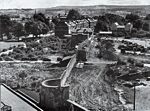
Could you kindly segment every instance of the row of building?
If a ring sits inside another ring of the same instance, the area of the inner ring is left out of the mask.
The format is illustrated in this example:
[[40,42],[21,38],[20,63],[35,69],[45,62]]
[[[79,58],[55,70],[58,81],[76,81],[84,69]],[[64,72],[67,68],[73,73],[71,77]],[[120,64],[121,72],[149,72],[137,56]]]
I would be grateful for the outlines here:
[[85,33],[87,34],[93,32],[94,28],[96,25],[97,20],[93,19],[83,19],[83,20],[67,21],[61,21],[57,24],[55,26],[55,35],[61,38],[65,37],[64,36],[64,35],[68,35],[81,33]]

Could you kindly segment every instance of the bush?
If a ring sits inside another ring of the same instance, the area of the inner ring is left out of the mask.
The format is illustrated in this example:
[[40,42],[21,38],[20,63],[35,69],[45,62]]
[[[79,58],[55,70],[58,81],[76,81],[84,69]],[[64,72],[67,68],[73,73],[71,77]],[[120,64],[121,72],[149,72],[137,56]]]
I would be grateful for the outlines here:
[[28,57],[30,58],[32,58],[36,55],[33,54],[29,54]]
[[7,54],[2,54],[1,57],[3,57],[7,56]]
[[3,61],[2,57],[0,57],[0,61]]
[[129,73],[136,73],[138,71],[136,69],[133,69],[129,70]]
[[13,48],[14,47],[10,47],[9,50],[12,50]]
[[8,56],[5,56],[4,59],[6,61],[13,61],[13,59]]
[[135,62],[135,60],[131,58],[127,58],[129,59],[127,61],[132,64],[136,63]]
[[140,67],[144,67],[144,64],[142,63],[136,63],[135,66]]
[[51,61],[51,59],[47,58],[42,58],[43,61]]
[[14,51],[12,52],[21,53],[22,53],[22,50],[18,48],[16,48],[12,50]]
[[14,54],[14,59],[19,60],[23,57],[23,55],[18,53],[17,52],[15,56]]
[[37,61],[39,59],[35,57],[31,57],[30,60],[33,61]]
[[58,57],[57,60],[58,61],[62,61],[62,58]]
[[2,52],[6,52],[7,50],[8,49],[3,49]]
[[29,61],[31,59],[27,57],[23,57],[22,56],[21,61]]
[[118,57],[117,64],[118,65],[126,65],[126,62],[123,61],[119,58]]

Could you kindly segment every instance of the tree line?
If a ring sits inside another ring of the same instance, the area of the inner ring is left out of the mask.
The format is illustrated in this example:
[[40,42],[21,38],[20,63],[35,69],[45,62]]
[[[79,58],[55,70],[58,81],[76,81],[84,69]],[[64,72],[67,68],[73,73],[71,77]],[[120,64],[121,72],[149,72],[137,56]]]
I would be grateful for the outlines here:
[[23,23],[12,20],[11,19],[8,15],[0,15],[0,37],[2,41],[4,36],[8,37],[7,38],[7,39],[11,39],[14,36],[19,39],[20,36],[26,36],[30,34],[34,34],[32,35],[36,37],[41,34],[45,34],[49,32],[47,31],[50,31],[50,28],[49,19],[46,18],[44,14],[40,13],[36,14],[34,14],[32,18],[26,21],[24,25],[23,24]]

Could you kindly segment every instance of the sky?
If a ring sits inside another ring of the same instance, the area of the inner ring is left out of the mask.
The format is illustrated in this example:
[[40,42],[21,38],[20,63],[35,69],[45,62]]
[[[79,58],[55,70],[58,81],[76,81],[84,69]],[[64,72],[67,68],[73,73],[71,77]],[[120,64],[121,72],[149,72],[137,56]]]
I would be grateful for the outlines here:
[[77,6],[94,5],[150,5],[150,0],[0,0],[0,9],[4,9],[17,8],[48,8],[58,6]]

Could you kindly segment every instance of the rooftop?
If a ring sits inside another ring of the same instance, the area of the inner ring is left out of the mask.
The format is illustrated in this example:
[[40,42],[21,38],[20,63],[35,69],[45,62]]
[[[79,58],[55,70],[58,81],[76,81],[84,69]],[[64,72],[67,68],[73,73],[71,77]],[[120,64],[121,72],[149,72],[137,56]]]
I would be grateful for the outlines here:
[[[33,103],[25,98],[21,95],[8,87],[2,84],[1,86],[0,84],[1,90],[1,101],[5,104],[9,106],[11,106],[12,110],[13,111],[44,111],[38,107]],[[33,106],[34,104],[34,108]],[[26,102],[27,101],[29,102]]]

